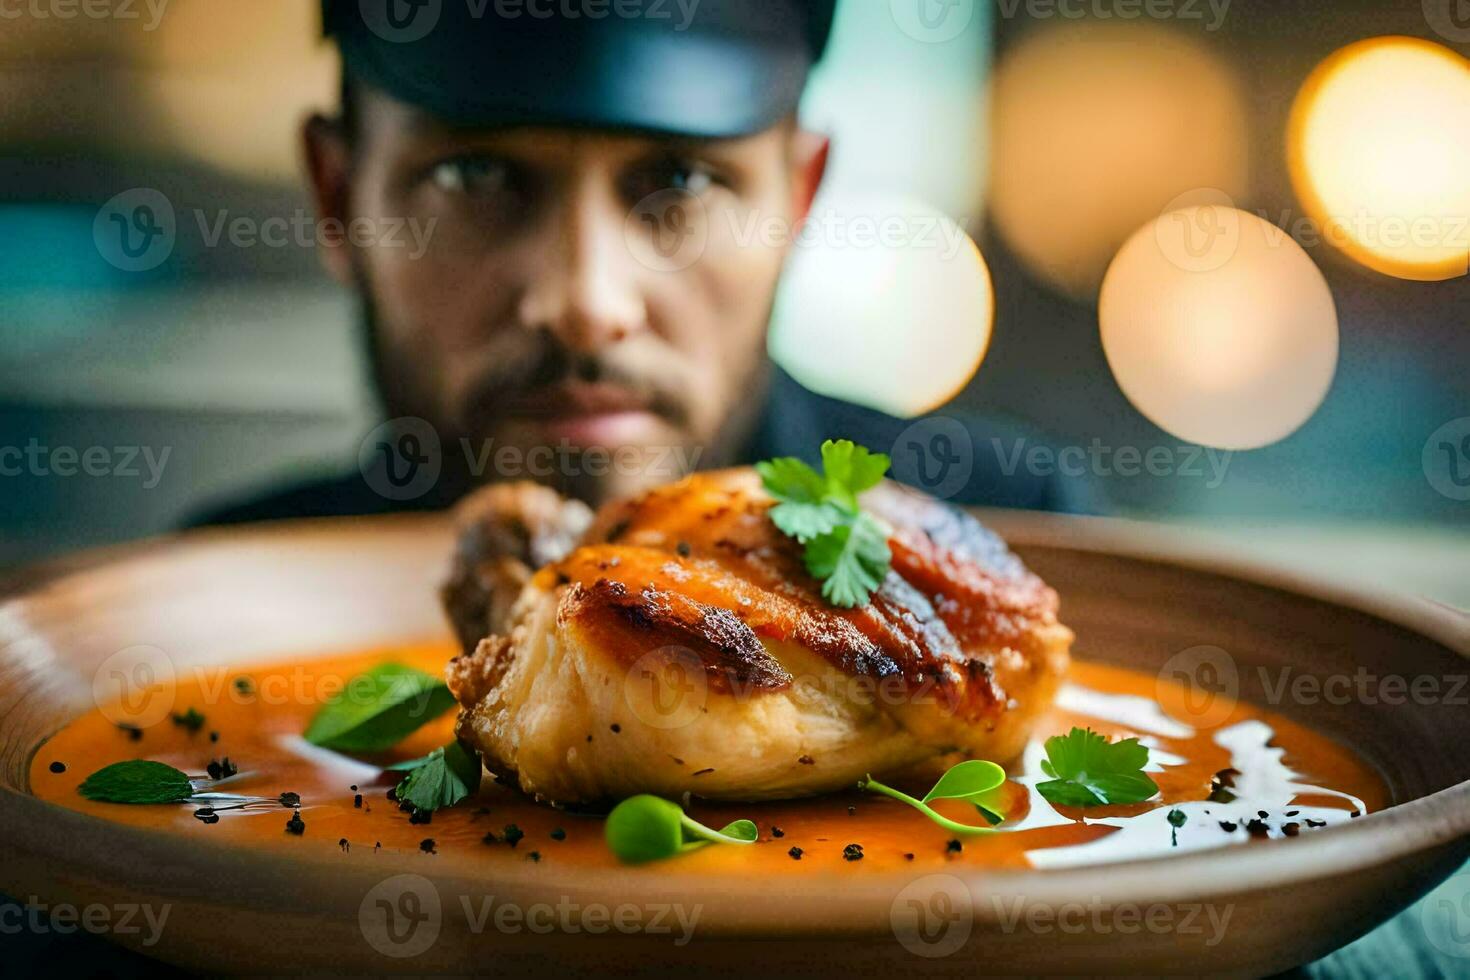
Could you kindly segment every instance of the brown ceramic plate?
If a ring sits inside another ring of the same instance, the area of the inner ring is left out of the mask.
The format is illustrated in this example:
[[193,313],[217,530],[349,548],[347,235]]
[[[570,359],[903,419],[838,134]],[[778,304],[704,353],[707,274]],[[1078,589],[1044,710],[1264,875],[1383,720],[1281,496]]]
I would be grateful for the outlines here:
[[[1266,704],[1261,677],[1297,676],[1437,678],[1439,698],[1275,699],[1272,708],[1355,747],[1387,779],[1395,806],[1313,834],[1177,856],[1066,870],[986,871],[964,868],[940,875],[793,876],[788,880],[710,881],[670,863],[651,867],[578,871],[527,863],[490,881],[474,879],[447,860],[433,864],[385,853],[372,867],[254,852],[104,821],[42,802],[29,793],[28,765],[41,742],[92,705],[93,677],[111,654],[139,643],[157,644],[183,664],[240,664],[421,640],[444,632],[434,593],[450,545],[446,525],[434,517],[317,522],[195,534],[109,555],[103,563],[46,581],[0,605],[0,890],[50,903],[168,903],[170,923],[149,955],[209,971],[411,973],[632,969],[852,973],[1268,973],[1316,958],[1386,921],[1455,870],[1470,852],[1470,747],[1463,699],[1448,695],[1470,667],[1470,618],[1433,603],[1357,592],[1263,568],[1223,562],[1173,531],[1126,523],[1033,515],[983,514],[1060,593],[1079,657],[1156,672],[1182,651],[1209,645],[1229,651],[1242,698]],[[694,941],[678,946],[662,935],[579,930],[474,929],[459,898],[489,894],[521,905],[697,904],[703,909]],[[410,957],[386,955],[364,926],[387,875],[420,874],[438,905],[431,941]],[[1229,908],[1229,929],[1185,928],[1185,917]],[[120,934],[115,940],[140,947],[140,934]]]

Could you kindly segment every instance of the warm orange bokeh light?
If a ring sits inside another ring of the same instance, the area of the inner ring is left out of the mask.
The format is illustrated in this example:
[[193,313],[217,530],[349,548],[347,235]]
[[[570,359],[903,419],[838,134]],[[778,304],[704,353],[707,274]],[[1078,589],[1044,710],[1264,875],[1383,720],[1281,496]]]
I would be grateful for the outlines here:
[[1309,76],[1293,107],[1288,146],[1292,178],[1297,194],[1325,240],[1371,269],[1408,280],[1441,280],[1466,274],[1470,259],[1470,62],[1442,45],[1407,37],[1382,37],[1351,44],[1329,57]]

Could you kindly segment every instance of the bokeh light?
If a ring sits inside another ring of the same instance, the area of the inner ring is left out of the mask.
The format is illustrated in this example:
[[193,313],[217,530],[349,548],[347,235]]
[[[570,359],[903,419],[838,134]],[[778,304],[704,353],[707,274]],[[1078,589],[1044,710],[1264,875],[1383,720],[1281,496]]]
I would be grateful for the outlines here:
[[864,196],[822,202],[798,235],[780,292],[768,346],[773,360],[809,389],[905,418],[928,411],[952,398],[975,374],[987,350],[995,312],[990,273],[975,243],[957,224],[928,205],[904,197]]
[[1287,150],[1295,190],[1324,239],[1371,269],[1402,278],[1435,281],[1465,274],[1470,260],[1470,61],[1441,45],[1408,37],[1386,37],[1357,42],[1336,52],[1314,70],[1294,102]]
[[1144,226],[1124,244],[1107,271],[1098,301],[1103,347],[1116,380],[1129,401],[1149,420],[1181,439],[1223,449],[1250,449],[1276,442],[1299,428],[1319,407],[1331,384],[1338,356],[1338,326],[1334,303],[1324,277],[1302,248],[1283,231],[1255,215],[1220,205],[1198,205],[1167,213]]
[[1166,28],[1133,22],[1068,25],[1035,31],[1002,58],[993,79],[990,213],[1010,246],[1039,277],[1073,295],[1091,300],[1110,259],[1125,239],[1179,195],[1194,188],[1215,188],[1239,200],[1247,192],[1247,121],[1239,86],[1229,69],[1202,44]]

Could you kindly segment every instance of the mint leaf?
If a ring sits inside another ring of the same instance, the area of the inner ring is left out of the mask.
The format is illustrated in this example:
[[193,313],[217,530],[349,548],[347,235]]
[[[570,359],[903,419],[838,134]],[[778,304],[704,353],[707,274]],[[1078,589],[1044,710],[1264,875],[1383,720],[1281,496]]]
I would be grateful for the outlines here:
[[855,514],[858,508],[856,496],[879,483],[891,464],[888,455],[874,453],[848,440],[827,440],[821,448],[828,498],[850,512]]
[[396,786],[395,797],[401,802],[407,802],[418,810],[431,811],[452,806],[478,791],[481,781],[482,769],[479,756],[456,740],[443,747],[437,748],[422,758],[392,765],[388,769],[398,771],[408,771],[408,775]]
[[454,698],[442,680],[413,668],[392,662],[377,665],[350,680],[341,694],[321,706],[312,719],[305,733],[306,740],[316,745],[344,752],[374,752],[386,750],[423,725],[443,714],[455,705]]
[[851,608],[865,604],[873,591],[877,590],[888,570],[891,557],[885,530],[871,515],[860,513],[851,523],[841,525],[809,542],[805,554],[806,567],[814,577],[823,580],[822,595],[837,606]]
[[1051,737],[1045,743],[1047,759],[1042,761],[1041,768],[1052,780],[1040,783],[1036,787],[1043,797],[1055,805],[1083,807],[1143,802],[1158,793],[1158,786],[1142,770],[1149,758],[1148,749],[1133,738],[1111,743],[1103,736],[1095,732],[1074,727],[1068,734]]
[[188,776],[181,771],[162,763],[148,760],[129,760],[109,765],[87,777],[78,788],[81,795],[91,800],[130,804],[156,804],[181,802],[194,795],[194,788]]

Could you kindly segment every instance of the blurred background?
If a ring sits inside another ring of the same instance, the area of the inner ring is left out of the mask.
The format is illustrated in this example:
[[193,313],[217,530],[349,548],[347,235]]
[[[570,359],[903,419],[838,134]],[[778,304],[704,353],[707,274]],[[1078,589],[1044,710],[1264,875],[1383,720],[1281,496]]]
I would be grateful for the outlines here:
[[[1470,276],[1470,14],[1462,0],[1046,0],[847,0],[803,110],[807,125],[832,133],[835,157],[818,215],[881,198],[942,214],[973,237],[989,275],[975,293],[920,317],[900,294],[872,297],[870,317],[849,327],[882,352],[889,343],[952,370],[954,329],[975,341],[963,374],[927,390],[876,391],[860,362],[810,357],[819,335],[799,314],[848,268],[802,255],[783,291],[770,345],[775,358],[804,384],[903,415],[954,405],[1023,424],[1074,455],[1102,513],[1199,526],[1266,555],[1301,556],[1470,607]],[[336,55],[319,40],[315,0],[147,0],[93,7],[20,0],[5,6],[0,55],[0,444],[58,464],[48,469],[0,455],[0,567],[174,529],[211,504],[283,482],[349,470],[376,413],[357,346],[350,297],[320,273],[298,166],[297,128],[305,112],[335,102]],[[120,255],[98,244],[117,195],[131,204],[161,200],[167,254]],[[219,232],[237,221],[280,233],[242,246]],[[1181,400],[1174,383],[1205,394]],[[975,446],[1009,456],[1017,446]]]

